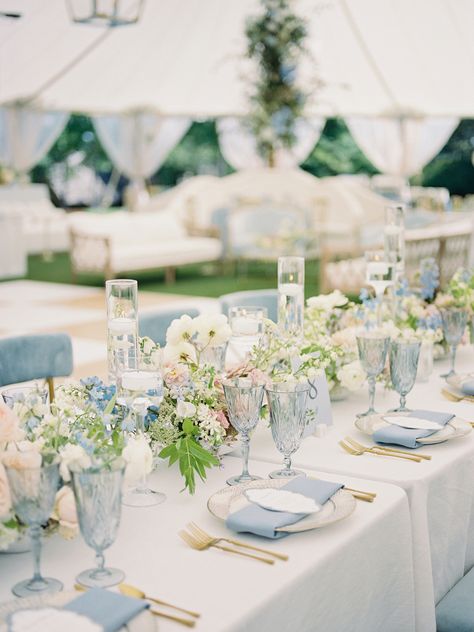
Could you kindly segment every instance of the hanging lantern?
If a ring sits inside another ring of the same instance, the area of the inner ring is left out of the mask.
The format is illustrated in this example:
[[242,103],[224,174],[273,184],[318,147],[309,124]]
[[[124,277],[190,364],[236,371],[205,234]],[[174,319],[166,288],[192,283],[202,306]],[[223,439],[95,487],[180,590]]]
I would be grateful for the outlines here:
[[143,8],[144,0],[67,0],[71,18],[75,23],[86,24],[109,27],[115,27],[136,24],[140,18]]

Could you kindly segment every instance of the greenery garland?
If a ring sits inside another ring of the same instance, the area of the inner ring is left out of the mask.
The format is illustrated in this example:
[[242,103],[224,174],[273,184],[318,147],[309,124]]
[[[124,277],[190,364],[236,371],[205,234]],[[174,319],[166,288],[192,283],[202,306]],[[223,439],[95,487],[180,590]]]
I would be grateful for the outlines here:
[[305,21],[293,13],[290,6],[293,0],[261,0],[263,7],[263,14],[248,19],[246,26],[247,48],[247,56],[257,64],[257,79],[250,94],[251,112],[248,120],[250,128],[256,139],[258,152],[269,166],[274,166],[275,150],[280,147],[291,148],[296,143],[295,124],[302,114],[308,96],[297,84],[297,64],[305,50],[304,44],[307,34]]

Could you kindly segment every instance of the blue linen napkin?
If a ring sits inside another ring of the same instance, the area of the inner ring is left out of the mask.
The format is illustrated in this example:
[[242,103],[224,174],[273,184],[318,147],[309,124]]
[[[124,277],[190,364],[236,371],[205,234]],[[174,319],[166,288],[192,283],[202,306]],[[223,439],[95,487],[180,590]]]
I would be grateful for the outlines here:
[[[391,424],[380,428],[373,433],[373,438],[376,443],[386,443],[399,445],[413,449],[421,446],[422,444],[418,443],[418,439],[433,435],[438,430],[426,430],[405,428]],[[406,416],[420,418],[437,423],[443,426],[451,420],[455,416],[454,414],[430,411],[422,410],[414,410]]]
[[460,391],[461,389],[462,393],[468,396],[474,396],[474,379],[469,379],[471,380],[467,380],[461,384]]
[[104,589],[94,588],[89,590],[66,605],[64,609],[78,613],[87,617],[104,628],[104,632],[115,632],[149,606],[147,602],[120,594],[111,592]]
[[[250,502],[249,505],[230,514],[226,521],[226,526],[236,532],[248,532],[274,539],[285,537],[288,533],[276,531],[276,528],[291,525],[303,519],[307,514],[297,514],[286,512],[268,510]],[[342,484],[319,480],[310,479],[300,476],[292,480],[280,489],[301,494],[310,498],[322,506],[335,492],[342,488]]]

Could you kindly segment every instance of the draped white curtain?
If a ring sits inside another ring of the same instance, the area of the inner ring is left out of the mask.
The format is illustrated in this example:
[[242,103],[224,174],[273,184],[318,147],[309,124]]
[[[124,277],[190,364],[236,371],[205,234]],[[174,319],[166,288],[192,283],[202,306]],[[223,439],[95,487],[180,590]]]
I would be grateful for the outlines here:
[[143,186],[145,179],[151,176],[158,170],[174,147],[179,143],[191,124],[191,119],[183,117],[162,117],[154,113],[141,111],[128,114],[100,116],[93,118],[94,126],[102,146],[118,170],[139,186]]
[[[221,152],[227,162],[236,170],[263,167],[267,165],[258,153],[255,139],[251,132],[242,120],[232,117],[227,117],[217,120],[217,128]],[[285,167],[290,168],[295,167],[304,162],[311,152],[319,139],[325,122],[325,118],[312,118],[308,119],[299,119],[295,126],[296,142],[292,149],[278,149],[275,153],[275,167]]]
[[347,117],[346,122],[351,133],[358,145],[369,159],[382,173],[396,176],[407,177],[419,173],[426,164],[439,153],[459,124],[459,119],[455,117],[417,118],[401,117],[381,118]]
[[0,107],[0,164],[13,170],[18,174],[24,175],[40,161],[47,153],[63,130],[69,118],[69,114],[61,112],[54,112],[42,111],[20,105]]

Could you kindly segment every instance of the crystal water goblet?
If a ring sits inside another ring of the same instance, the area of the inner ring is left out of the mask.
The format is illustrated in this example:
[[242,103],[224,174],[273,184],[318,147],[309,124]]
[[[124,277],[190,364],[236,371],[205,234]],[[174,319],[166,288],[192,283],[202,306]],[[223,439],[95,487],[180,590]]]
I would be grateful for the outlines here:
[[242,473],[226,480],[227,484],[232,485],[247,482],[261,478],[250,474],[248,468],[250,434],[257,424],[259,420],[263,400],[264,390],[263,385],[254,385],[249,378],[236,378],[223,381],[223,386],[228,412],[230,422],[240,435],[242,447],[242,456],[243,464]]
[[363,333],[357,336],[358,353],[361,364],[368,377],[369,389],[369,407],[367,411],[356,416],[360,417],[370,415],[375,413],[374,405],[376,381],[377,376],[383,372],[385,366],[387,354],[389,348],[390,338],[376,331]]
[[63,584],[57,579],[42,576],[40,568],[42,525],[48,521],[52,511],[60,480],[58,463],[47,464],[43,463],[35,467],[24,467],[15,460],[19,457],[7,456],[5,460],[5,467],[14,511],[22,523],[28,526],[31,540],[34,563],[34,572],[32,578],[18,583],[12,588],[12,593],[19,597],[25,597],[43,593],[54,593],[62,590]]
[[291,456],[300,446],[306,423],[307,398],[309,390],[308,384],[292,383],[273,383],[265,388],[270,414],[270,424],[273,440],[279,452],[283,454],[285,467],[282,469],[273,471],[269,474],[270,478],[292,478],[296,476],[305,476],[304,472],[291,468]]
[[395,340],[391,342],[389,358],[391,379],[394,388],[400,396],[400,405],[392,412],[411,412],[406,406],[406,396],[412,389],[415,383],[416,378],[421,345],[420,341]]
[[456,374],[455,369],[455,364],[457,348],[464,334],[467,324],[468,315],[466,310],[461,308],[440,308],[440,313],[442,321],[442,326],[444,337],[450,348],[450,356],[451,360],[450,369],[446,374],[442,374],[441,377],[447,378]]
[[202,351],[200,355],[200,361],[213,367],[217,375],[222,376],[225,371],[225,362],[228,343],[226,342],[216,346],[208,346],[204,349]]
[[15,387],[1,390],[1,393],[3,400],[8,407],[11,408],[17,403],[25,404],[32,407],[37,403],[45,405],[48,403],[49,393],[47,388],[43,388],[38,385],[31,386]]
[[83,586],[104,588],[118,584],[126,577],[121,570],[105,566],[104,551],[112,545],[116,538],[121,516],[122,492],[125,464],[121,458],[110,463],[86,469],[74,466],[70,466],[72,484],[76,505],[79,524],[81,533],[87,545],[95,550],[97,567],[80,573],[75,580]]
[[[145,420],[149,409],[157,412],[162,401],[164,393],[163,386],[163,380],[160,372],[151,366],[143,366],[139,370],[123,371],[117,375],[117,402],[126,406],[133,415],[135,420],[135,435],[139,437],[145,437]],[[165,494],[151,489],[148,484],[148,477],[144,467],[143,472],[135,486],[125,492],[123,501],[125,505],[139,507],[147,507],[162,503],[166,498]]]

